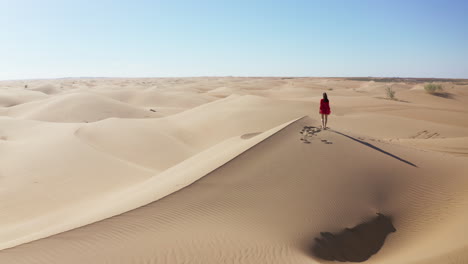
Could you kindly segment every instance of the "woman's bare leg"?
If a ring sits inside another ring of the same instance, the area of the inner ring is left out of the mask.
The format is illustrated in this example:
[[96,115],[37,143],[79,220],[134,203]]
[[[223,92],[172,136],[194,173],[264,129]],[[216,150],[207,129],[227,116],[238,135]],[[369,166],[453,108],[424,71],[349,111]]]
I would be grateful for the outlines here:
[[323,115],[325,116],[324,121],[324,127],[327,128],[328,115]]
[[326,115],[322,114],[321,115],[322,129],[324,129],[325,128],[324,117]]

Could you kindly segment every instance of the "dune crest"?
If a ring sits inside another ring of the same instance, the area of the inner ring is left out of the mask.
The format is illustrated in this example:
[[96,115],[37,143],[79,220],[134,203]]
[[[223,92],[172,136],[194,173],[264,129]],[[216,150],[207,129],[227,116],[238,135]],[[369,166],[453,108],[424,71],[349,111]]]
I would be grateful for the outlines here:
[[[251,140],[244,140],[237,137],[229,139],[187,159],[168,169],[154,175],[146,180],[111,193],[103,195],[99,200],[93,199],[84,199],[72,206],[38,217],[32,221],[16,223],[9,226],[8,232],[1,233],[0,249],[4,249],[59,233],[117,215],[155,201],[189,185],[222,165],[261,141],[287,126],[292,121],[265,132]],[[78,219],[73,213],[77,210],[83,212]],[[120,201],[119,205],[109,206],[113,201]],[[30,230],[41,230],[31,235]],[[79,208],[93,208],[85,210]],[[224,155],[216,154],[220,152]]]
[[[433,96],[418,88],[423,86],[425,80],[413,79],[372,78],[205,77],[201,78],[75,79],[12,81],[0,82],[0,249],[0,263],[31,264],[102,263],[322,263],[334,260],[384,264],[468,263],[468,237],[463,230],[468,219],[467,163],[468,113],[467,83],[459,80],[447,80],[444,84],[450,97]],[[329,93],[332,111],[327,130],[320,127],[318,104],[323,92]],[[398,101],[385,98],[385,86],[394,87]],[[32,91],[39,86],[44,91]]]
[[92,94],[84,93],[70,93],[72,94],[58,95],[44,100],[31,102],[8,108],[8,116],[41,121],[68,123],[80,123],[93,122],[112,117],[127,118],[138,118],[159,117],[159,114],[129,105],[107,98]]

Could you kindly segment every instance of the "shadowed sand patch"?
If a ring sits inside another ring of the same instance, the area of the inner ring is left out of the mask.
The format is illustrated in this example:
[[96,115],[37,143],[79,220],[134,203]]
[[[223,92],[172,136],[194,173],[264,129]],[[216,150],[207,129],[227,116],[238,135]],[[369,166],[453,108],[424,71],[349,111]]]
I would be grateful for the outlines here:
[[321,232],[321,238],[315,238],[315,244],[313,248],[314,255],[322,259],[331,261],[354,262],[362,262],[367,260],[381,249],[388,235],[396,230],[392,223],[391,218],[379,213],[373,220],[358,225],[350,229],[348,228],[338,234],[334,234],[327,232]]
[[261,132],[257,132],[255,133],[251,133],[245,134],[241,136],[241,139],[249,139],[258,135],[262,133]]
[[35,91],[41,92],[48,95],[55,94],[60,92],[60,89],[51,84],[47,84],[39,87],[30,89],[30,90]]

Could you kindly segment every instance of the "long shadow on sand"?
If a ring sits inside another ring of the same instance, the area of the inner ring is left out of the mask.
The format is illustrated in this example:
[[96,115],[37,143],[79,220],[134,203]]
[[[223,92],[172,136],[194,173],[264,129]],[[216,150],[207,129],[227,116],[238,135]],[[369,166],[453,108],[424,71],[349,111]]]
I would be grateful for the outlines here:
[[379,251],[383,245],[387,236],[396,230],[392,223],[391,218],[378,213],[378,216],[371,221],[360,224],[350,229],[347,228],[339,233],[335,234],[327,232],[321,232],[319,238],[315,238],[315,243],[312,249],[314,255],[319,258],[330,261],[353,262],[362,262],[367,260]]
[[381,149],[369,143],[355,138],[337,131],[333,130],[330,129],[330,131],[341,135],[360,143],[366,146],[376,150],[380,152],[398,160],[414,167],[418,167],[416,165],[410,162],[399,157]]
[[448,99],[453,99],[455,98],[454,95],[447,92],[435,92],[437,93],[433,93],[432,95]]

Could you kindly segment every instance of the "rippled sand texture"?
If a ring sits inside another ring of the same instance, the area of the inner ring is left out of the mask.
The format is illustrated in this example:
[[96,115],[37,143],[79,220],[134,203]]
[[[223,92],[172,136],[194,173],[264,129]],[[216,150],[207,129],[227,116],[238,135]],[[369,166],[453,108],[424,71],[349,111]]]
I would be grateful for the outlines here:
[[[468,263],[468,234],[465,227],[468,214],[468,80],[443,81],[444,94],[428,95],[423,88],[425,80],[317,78],[207,78],[114,79],[77,79],[0,81],[0,263],[303,263],[325,263],[329,260],[419,264]],[[321,130],[318,103],[323,92],[328,93],[332,110],[327,130]],[[395,90],[397,100],[387,100],[385,90],[389,85]]]

